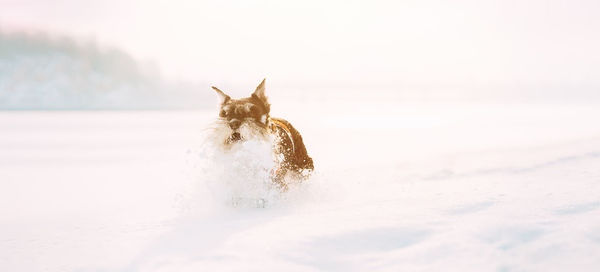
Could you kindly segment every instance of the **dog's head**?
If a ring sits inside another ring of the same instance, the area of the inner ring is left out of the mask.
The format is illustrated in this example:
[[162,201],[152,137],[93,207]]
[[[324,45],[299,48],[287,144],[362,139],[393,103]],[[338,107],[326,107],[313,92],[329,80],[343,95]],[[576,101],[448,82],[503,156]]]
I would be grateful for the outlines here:
[[211,87],[216,91],[220,99],[218,129],[222,131],[225,137],[224,144],[231,144],[243,140],[257,137],[258,136],[265,136],[267,132],[270,108],[265,92],[265,80],[263,80],[250,97],[238,99],[233,99],[215,86]]

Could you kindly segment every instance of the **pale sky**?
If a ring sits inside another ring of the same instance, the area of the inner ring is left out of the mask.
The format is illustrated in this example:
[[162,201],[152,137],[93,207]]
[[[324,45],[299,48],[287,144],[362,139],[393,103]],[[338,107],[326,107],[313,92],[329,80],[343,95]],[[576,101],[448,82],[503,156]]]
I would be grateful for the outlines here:
[[164,75],[170,78],[219,83],[238,82],[242,85],[256,85],[264,76],[279,84],[335,86],[349,86],[454,85],[459,86],[498,85],[565,85],[600,86],[600,1],[589,0],[529,1],[280,1],[204,1],[79,0],[39,1],[25,0],[0,0],[0,26],[3,31],[38,30],[86,39],[95,39],[99,43],[120,48],[139,59],[156,61]]

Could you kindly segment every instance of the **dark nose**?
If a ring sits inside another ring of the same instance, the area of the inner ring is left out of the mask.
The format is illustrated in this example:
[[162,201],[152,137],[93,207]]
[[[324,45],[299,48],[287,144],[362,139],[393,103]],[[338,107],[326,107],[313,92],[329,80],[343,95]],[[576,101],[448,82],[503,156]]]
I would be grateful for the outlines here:
[[231,129],[235,130],[239,128],[241,124],[241,121],[237,119],[233,119],[229,121],[229,125],[231,128]]

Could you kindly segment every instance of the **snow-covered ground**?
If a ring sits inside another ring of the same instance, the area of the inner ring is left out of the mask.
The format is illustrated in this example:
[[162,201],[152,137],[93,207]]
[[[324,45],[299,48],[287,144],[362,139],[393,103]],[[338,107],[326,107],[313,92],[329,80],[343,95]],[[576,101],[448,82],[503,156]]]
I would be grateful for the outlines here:
[[368,108],[331,109],[311,106],[311,113],[292,108],[276,108],[302,132],[310,155],[314,158],[317,170],[312,179],[282,196],[272,197],[266,208],[232,207],[214,175],[222,161],[212,160],[202,139],[214,111],[32,112],[0,112],[0,271],[309,271],[316,270],[365,271],[596,271],[600,268],[600,108],[595,104],[495,104],[435,105],[431,103]]

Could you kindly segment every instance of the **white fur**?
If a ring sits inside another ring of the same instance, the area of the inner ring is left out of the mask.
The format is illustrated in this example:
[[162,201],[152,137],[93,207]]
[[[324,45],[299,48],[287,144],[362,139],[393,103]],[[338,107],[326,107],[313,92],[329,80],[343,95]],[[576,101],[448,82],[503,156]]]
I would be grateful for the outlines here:
[[[229,127],[226,120],[220,119],[213,123],[213,125],[208,134],[207,139],[217,145],[220,145],[225,150],[229,150],[232,146],[240,143],[226,144],[227,139],[231,136],[234,131]],[[242,122],[242,124],[237,131],[245,141],[252,140],[265,141],[270,142],[274,142],[270,134],[264,127],[261,127],[253,122]]]

